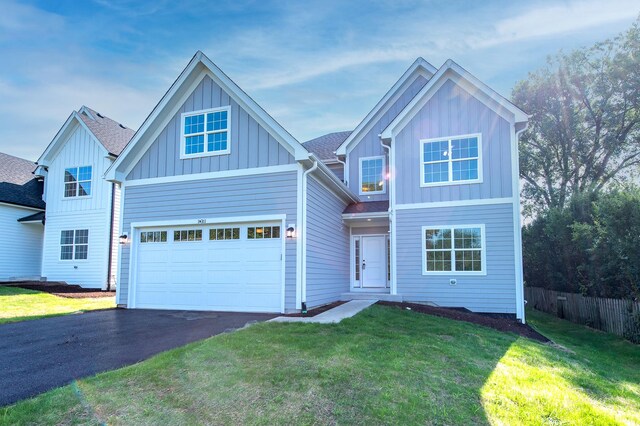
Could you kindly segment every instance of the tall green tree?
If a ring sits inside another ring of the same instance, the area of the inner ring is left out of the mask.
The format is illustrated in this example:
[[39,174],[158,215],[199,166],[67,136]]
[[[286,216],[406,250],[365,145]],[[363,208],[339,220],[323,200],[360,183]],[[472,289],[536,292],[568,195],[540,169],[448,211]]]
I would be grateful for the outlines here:
[[640,165],[640,17],[628,31],[613,39],[568,54],[562,53],[549,59],[547,66],[530,74],[527,79],[518,83],[513,91],[512,98],[515,104],[531,115],[529,127],[520,137],[520,166],[525,212],[534,213],[550,208],[564,208],[573,194],[587,192],[598,193],[613,182],[625,181],[636,174]]

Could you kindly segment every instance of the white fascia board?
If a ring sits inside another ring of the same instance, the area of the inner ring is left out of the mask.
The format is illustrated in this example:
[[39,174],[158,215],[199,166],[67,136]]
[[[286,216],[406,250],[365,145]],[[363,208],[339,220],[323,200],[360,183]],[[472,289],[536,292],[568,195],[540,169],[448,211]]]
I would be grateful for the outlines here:
[[[155,139],[154,135],[163,129],[184,101],[185,94],[187,98],[204,77],[208,76],[235,100],[238,104],[242,108],[264,128],[288,151],[298,160],[306,159],[309,154],[307,150],[273,118],[236,84],[202,52],[198,51],[187,66],[150,114],[117,159],[105,173],[105,179],[117,182],[115,170],[120,171],[126,176]],[[146,143],[136,149],[137,144],[144,139]],[[184,91],[186,85],[190,90]],[[176,100],[178,94],[183,95]],[[167,109],[174,113],[166,113]],[[162,115],[162,120],[157,119]]]
[[389,214],[388,210],[383,212],[379,212],[359,213],[343,213],[342,216],[343,219],[349,220],[381,218],[389,218]]
[[414,74],[421,75],[427,79],[430,79],[436,73],[437,69],[421,57],[412,64],[359,124],[355,129],[336,150],[336,155],[341,156],[346,155],[350,145],[356,140],[372,126],[386,110],[383,107],[388,104],[392,104],[405,90],[400,90],[403,86],[407,86],[414,81],[409,81]]
[[449,79],[462,87],[486,105],[511,123],[528,122],[528,115],[453,61],[449,59],[445,63],[431,79],[412,100],[381,133],[380,137],[384,140],[390,140],[396,130],[404,128],[408,122],[431,98],[444,83]]
[[[354,193],[320,160],[314,154],[309,154],[306,159],[306,161],[300,161],[305,166],[311,167],[314,161],[317,162],[318,166],[316,170],[312,174],[316,175],[318,179],[326,182],[328,188],[332,190],[337,196],[344,200],[352,202],[359,202],[360,198]],[[324,178],[318,176],[319,172]]]

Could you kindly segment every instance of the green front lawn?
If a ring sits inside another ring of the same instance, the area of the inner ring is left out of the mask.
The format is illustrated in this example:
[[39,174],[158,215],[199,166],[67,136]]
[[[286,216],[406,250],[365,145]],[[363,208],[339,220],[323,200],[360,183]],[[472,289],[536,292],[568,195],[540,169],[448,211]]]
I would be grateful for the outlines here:
[[0,409],[0,422],[7,424],[267,424],[616,424],[639,424],[640,416],[640,348],[616,338],[532,312],[529,319],[541,331],[563,347],[548,345],[471,324],[375,305],[355,317],[336,325],[289,323],[261,323],[233,333],[221,335],[158,355],[137,365],[82,380],[4,409]]
[[0,324],[5,323],[80,312],[99,309],[115,308],[115,298],[111,297],[101,298],[93,298],[75,299],[60,297],[47,293],[10,286],[0,286]]

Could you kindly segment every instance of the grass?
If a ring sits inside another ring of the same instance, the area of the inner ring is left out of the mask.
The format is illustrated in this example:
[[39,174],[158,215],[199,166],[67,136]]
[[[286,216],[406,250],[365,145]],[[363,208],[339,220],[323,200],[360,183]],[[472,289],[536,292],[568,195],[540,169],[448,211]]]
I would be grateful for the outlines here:
[[59,297],[48,293],[31,290],[10,286],[0,286],[0,324],[60,315],[82,312],[91,310],[111,308],[115,307],[115,298],[110,297],[104,298],[91,298],[75,299]]
[[531,312],[529,319],[542,332],[562,346],[546,345],[524,338],[467,323],[375,305],[360,314],[337,325],[261,323],[233,333],[221,335],[155,356],[142,363],[82,380],[0,410],[1,424],[265,424],[581,424],[639,424],[640,416],[640,348],[612,336]]

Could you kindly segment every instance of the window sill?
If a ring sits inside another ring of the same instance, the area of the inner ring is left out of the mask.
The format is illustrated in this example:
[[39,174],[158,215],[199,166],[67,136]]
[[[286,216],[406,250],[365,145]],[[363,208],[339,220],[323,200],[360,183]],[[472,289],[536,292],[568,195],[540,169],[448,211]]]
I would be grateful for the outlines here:
[[422,182],[420,183],[420,187],[436,187],[447,186],[460,185],[479,184],[483,183],[483,179],[474,179],[476,180],[454,181],[441,182],[431,183],[426,183]]
[[181,160],[194,159],[198,158],[215,156],[228,155],[230,154],[230,149],[223,151],[207,152],[195,154],[181,154],[180,157]]
[[473,271],[464,272],[452,271],[423,271],[422,274],[424,276],[450,276],[454,277],[459,276],[485,276],[487,275],[486,271],[477,271],[479,272]]

